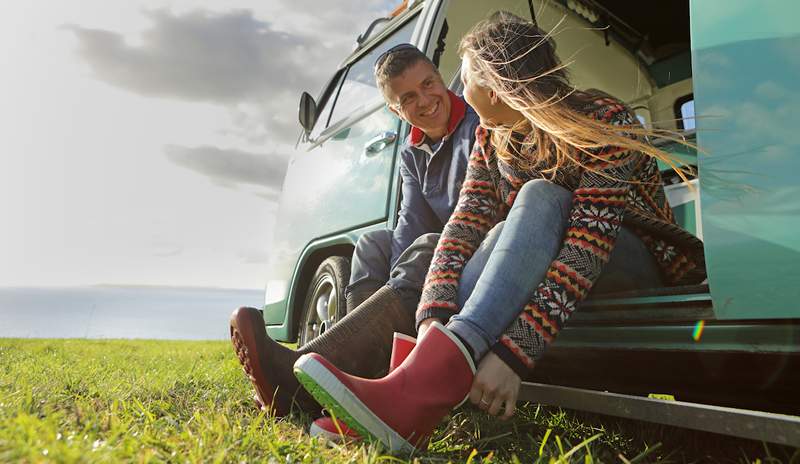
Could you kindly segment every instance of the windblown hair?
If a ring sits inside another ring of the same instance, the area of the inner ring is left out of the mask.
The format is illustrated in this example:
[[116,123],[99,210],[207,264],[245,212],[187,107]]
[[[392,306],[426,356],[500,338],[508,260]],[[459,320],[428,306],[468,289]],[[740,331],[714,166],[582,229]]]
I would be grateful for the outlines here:
[[437,74],[439,73],[438,69],[434,63],[421,51],[415,48],[409,48],[393,52],[380,62],[380,65],[375,67],[374,72],[377,85],[383,95],[386,96],[390,80],[401,75],[409,68],[421,61],[428,63]]
[[511,127],[503,126],[492,127],[492,143],[499,158],[523,169],[536,169],[553,177],[559,168],[583,166],[581,153],[591,157],[597,157],[592,152],[606,146],[615,146],[628,150],[634,150],[666,162],[683,178],[691,171],[688,167],[678,165],[671,155],[654,147],[648,142],[647,137],[657,136],[688,145],[679,134],[670,131],[644,128],[634,120],[630,125],[612,125],[596,119],[580,110],[590,107],[593,100],[609,96],[598,91],[578,91],[571,85],[566,67],[556,56],[552,37],[540,29],[533,23],[509,13],[501,12],[479,23],[462,39],[459,49],[459,56],[470,58],[469,76],[482,86],[492,89],[503,102],[524,115],[525,119]]

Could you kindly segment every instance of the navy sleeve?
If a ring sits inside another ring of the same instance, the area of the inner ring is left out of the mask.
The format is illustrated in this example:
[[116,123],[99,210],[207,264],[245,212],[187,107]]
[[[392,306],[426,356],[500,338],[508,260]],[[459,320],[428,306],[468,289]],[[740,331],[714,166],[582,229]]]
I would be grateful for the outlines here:
[[420,180],[413,162],[413,153],[405,149],[401,154],[400,172],[402,181],[402,197],[397,225],[393,233],[392,246],[391,267],[395,264],[400,255],[404,251],[420,236],[427,233],[442,231],[443,225],[424,198]]

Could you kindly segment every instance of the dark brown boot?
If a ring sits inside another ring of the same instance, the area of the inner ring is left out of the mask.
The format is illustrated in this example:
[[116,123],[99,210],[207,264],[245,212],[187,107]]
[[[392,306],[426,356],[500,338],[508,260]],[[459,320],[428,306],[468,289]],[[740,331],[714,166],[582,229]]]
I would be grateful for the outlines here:
[[414,308],[410,308],[405,305],[397,292],[385,285],[353,311],[319,337],[295,351],[275,342],[267,336],[263,319],[257,309],[244,307],[237,309],[232,315],[230,321],[231,339],[240,362],[254,386],[258,400],[264,408],[273,410],[276,415],[282,416],[288,414],[294,404],[307,414],[320,415],[321,407],[300,385],[293,373],[293,365],[300,355],[313,352],[321,354],[345,372],[362,377],[376,378],[387,370],[390,357],[393,333],[399,332],[411,335],[415,334]]
[[377,291],[384,286],[371,281],[367,281],[358,284],[348,289],[349,290],[346,294],[346,311],[349,313],[359,306]]

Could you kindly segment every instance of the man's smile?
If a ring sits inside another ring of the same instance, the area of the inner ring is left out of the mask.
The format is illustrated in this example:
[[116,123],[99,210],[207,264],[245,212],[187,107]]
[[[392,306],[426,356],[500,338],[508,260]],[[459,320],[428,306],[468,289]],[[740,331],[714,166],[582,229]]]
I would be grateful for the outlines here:
[[438,111],[441,106],[441,103],[438,99],[429,110],[420,113],[420,116],[425,117],[431,117],[437,114]]

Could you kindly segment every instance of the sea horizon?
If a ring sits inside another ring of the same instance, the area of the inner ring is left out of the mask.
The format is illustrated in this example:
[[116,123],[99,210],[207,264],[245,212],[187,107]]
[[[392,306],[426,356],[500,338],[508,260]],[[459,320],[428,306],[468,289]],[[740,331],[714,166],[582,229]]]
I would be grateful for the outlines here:
[[238,306],[262,307],[264,290],[204,287],[140,285],[96,284],[79,286],[16,286],[0,287],[0,338],[50,338],[192,340],[223,340],[228,338],[228,316]]

